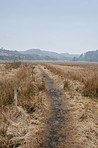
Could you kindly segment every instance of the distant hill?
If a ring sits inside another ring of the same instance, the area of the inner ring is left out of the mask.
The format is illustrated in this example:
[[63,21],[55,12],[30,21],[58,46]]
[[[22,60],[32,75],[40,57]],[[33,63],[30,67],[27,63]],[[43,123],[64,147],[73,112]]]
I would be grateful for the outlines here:
[[41,59],[45,59],[48,58],[56,60],[57,58],[59,60],[60,59],[64,60],[63,56],[55,52],[46,51],[38,49],[30,49],[28,50],[19,52],[22,54],[34,55],[35,54],[39,56],[40,56]]
[[0,60],[37,60],[35,59],[41,60],[40,57],[40,56],[33,54],[35,55],[30,55],[22,54],[18,51],[15,50],[15,51],[10,50],[0,49]]
[[72,59],[74,56],[79,57],[78,53],[77,55],[75,54],[63,53],[59,53],[61,54],[54,52],[46,51],[38,49],[30,49],[28,50],[19,52],[22,54],[27,54],[31,55],[36,54],[42,57],[43,58],[46,56],[48,56],[52,58],[63,59],[69,59],[67,58]]
[[94,62],[98,62],[98,50],[94,51],[89,51],[85,53],[80,55],[79,58],[74,57],[76,58],[72,59],[78,61],[83,61]]
[[19,52],[15,50],[15,51],[6,50],[4,49],[0,49],[0,60],[16,60],[20,59],[20,55],[21,56]]
[[55,52],[46,51],[38,49],[30,49],[25,51],[21,51],[13,50],[15,51],[10,50],[0,49],[0,60],[46,60],[50,61],[48,60],[56,61],[54,60],[73,61],[83,61],[94,62],[98,62],[98,50],[94,51],[89,51],[84,54],[79,55],[77,54],[61,53],[60,54]]
[[24,51],[16,51],[16,50],[14,51],[2,49],[0,49],[0,60],[54,60],[52,61],[59,60],[72,60],[74,56],[80,57],[78,56],[80,55],[74,55],[67,53],[61,53],[61,54],[54,52],[46,51],[38,49],[31,49]]
[[60,54],[64,57],[66,57],[66,59],[71,60],[75,57],[77,58],[81,55],[77,54],[72,54],[66,53],[62,53]]

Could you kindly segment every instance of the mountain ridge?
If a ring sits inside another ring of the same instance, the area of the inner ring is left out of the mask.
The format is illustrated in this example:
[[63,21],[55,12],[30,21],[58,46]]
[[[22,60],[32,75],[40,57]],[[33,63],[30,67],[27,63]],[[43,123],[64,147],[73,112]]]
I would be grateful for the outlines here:
[[18,60],[54,60],[52,61],[59,60],[72,60],[72,58],[76,55],[72,55],[67,53],[60,53],[62,54],[55,52],[49,51],[38,49],[29,49],[24,51],[20,51],[14,50],[14,51],[2,49],[0,49],[0,60],[12,60],[10,59],[15,60],[13,59]]
[[81,54],[77,59],[76,57],[76,61],[85,61],[94,62],[98,62],[98,50],[94,50],[96,51],[89,51],[83,54]]
[[2,49],[1,47],[0,52],[0,60],[51,60],[55,61],[58,60],[67,61],[65,60],[70,61],[85,61],[94,62],[98,62],[98,50],[94,51],[89,51],[85,53],[80,55],[78,54],[61,53],[60,53],[49,51],[38,49],[30,49],[22,51],[14,50],[10,50]]

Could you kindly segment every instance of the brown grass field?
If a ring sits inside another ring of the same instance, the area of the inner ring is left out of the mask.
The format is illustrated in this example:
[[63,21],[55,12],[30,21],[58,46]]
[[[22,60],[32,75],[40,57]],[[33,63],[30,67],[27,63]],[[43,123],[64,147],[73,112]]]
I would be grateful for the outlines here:
[[[62,101],[62,109],[66,112],[63,116],[66,124],[63,126],[61,131],[66,134],[66,138],[64,142],[60,144],[57,148],[97,148],[98,144],[97,135],[98,137],[98,76],[98,64],[96,63],[62,63],[51,62],[47,63],[15,62],[0,62],[0,148],[12,148],[16,147],[21,148],[44,148],[44,145],[48,127],[47,126],[47,120],[49,119],[51,106],[50,100],[49,98],[48,87],[43,76],[42,72],[40,68],[49,76],[56,86],[63,94],[64,98]],[[18,91],[18,104],[19,105],[15,106],[14,97],[14,86],[17,85]]]
[[76,63],[54,63],[46,65],[48,69],[55,73],[56,74],[60,75],[66,78],[64,79],[67,79],[67,74],[69,71],[69,79],[76,80],[77,80],[82,83],[83,83],[84,87],[83,91],[84,95],[92,97],[98,97],[98,64],[92,63],[93,64],[89,63],[78,63],[80,64]]

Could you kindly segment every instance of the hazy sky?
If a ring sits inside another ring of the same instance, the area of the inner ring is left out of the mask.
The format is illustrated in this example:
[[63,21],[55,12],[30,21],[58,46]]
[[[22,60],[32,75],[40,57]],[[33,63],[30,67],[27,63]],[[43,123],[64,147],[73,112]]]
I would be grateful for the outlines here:
[[13,49],[22,50],[36,48],[53,51],[60,52],[78,53],[82,53],[87,51],[90,50],[94,50],[98,49],[98,0],[0,0],[0,47],[3,47],[7,49]]

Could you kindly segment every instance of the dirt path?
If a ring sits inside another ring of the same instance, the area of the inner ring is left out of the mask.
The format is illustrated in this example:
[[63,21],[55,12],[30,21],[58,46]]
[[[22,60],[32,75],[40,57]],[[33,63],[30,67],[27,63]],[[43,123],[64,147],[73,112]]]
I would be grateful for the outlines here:
[[47,129],[48,127],[47,132],[46,141],[44,147],[44,148],[48,147],[46,148],[57,148],[65,143],[66,137],[64,134],[65,133],[60,132],[62,131],[62,128],[65,123],[64,118],[63,116],[64,112],[62,108],[62,104],[61,99],[63,97],[61,91],[57,89],[53,82],[45,72],[41,69],[41,70],[43,74],[43,76],[47,84],[49,91],[50,98],[51,104],[51,114],[47,122]]
[[[47,83],[47,85],[49,89],[49,93],[51,102],[49,110],[51,110],[50,117],[47,123],[47,128],[49,132],[47,135],[46,141],[47,145],[45,145],[45,148],[51,147],[56,148],[97,148],[98,141],[97,140],[97,116],[96,112],[97,108],[97,102],[87,97],[82,96],[81,92],[78,92],[77,86],[78,88],[78,83],[73,81],[69,81],[71,82],[69,83],[70,89],[68,90],[64,89],[64,78],[59,76],[58,74],[53,73],[45,67],[41,65],[41,69],[42,68],[44,72],[43,75]],[[56,107],[55,103],[56,104],[58,109],[56,111]],[[56,117],[61,117],[60,121],[59,118],[54,118]],[[58,123],[56,124],[53,123]],[[55,139],[56,137],[56,141]]]

